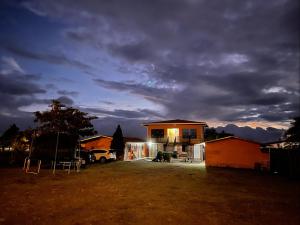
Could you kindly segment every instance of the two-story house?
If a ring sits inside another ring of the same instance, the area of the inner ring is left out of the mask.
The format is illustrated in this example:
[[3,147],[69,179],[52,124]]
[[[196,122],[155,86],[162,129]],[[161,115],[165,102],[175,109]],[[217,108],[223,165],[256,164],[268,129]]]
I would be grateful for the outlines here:
[[183,120],[178,119],[174,120],[158,121],[143,124],[147,129],[147,143],[132,143],[127,142],[125,148],[125,160],[130,160],[144,158],[154,158],[158,151],[163,151],[172,152],[176,151],[179,155],[189,149],[193,150],[193,145],[198,144],[204,141],[204,129],[208,125],[204,122]]
[[169,144],[167,143],[184,144],[193,145],[204,141],[204,128],[208,126],[205,122],[193,121],[183,120],[177,119],[175,120],[170,120],[153,122],[144,124],[147,129],[147,138],[148,142],[157,143],[162,143]]

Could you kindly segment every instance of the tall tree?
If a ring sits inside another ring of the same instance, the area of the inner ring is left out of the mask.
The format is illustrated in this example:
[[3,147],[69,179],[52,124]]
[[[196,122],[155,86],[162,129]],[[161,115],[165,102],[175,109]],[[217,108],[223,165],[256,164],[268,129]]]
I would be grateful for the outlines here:
[[119,124],[116,130],[113,135],[113,139],[111,143],[111,149],[117,150],[116,151],[118,161],[119,160],[121,160],[123,158],[124,154],[124,148],[125,146],[123,134],[120,126]]
[[285,136],[286,136],[286,140],[288,143],[288,147],[291,148],[299,148],[300,146],[300,117],[295,117],[291,123],[291,124],[290,128],[286,131]]
[[51,106],[50,104],[51,110],[42,112],[39,111],[35,112],[35,120],[38,124],[38,131],[41,133],[55,133],[60,132],[68,134],[78,136],[76,137],[83,136],[87,136],[92,135],[96,133],[90,120],[96,119],[96,117],[88,116],[88,113],[82,112],[77,109],[71,107],[67,107],[56,100],[53,100]]
[[[41,111],[35,112],[35,121],[37,124],[36,141],[37,149],[48,149],[45,151],[49,153],[49,152],[55,148],[57,134],[59,133],[61,138],[60,139],[59,144],[61,148],[68,149],[70,150],[75,148],[79,137],[87,136],[97,134],[93,127],[91,121],[97,117],[89,116],[88,117],[88,113],[82,112],[79,110],[71,107],[67,107],[56,100],[53,100],[50,106],[52,108],[48,111],[40,112]],[[53,151],[51,155],[53,156]],[[72,153],[67,153],[70,155]]]
[[0,144],[1,142],[2,151],[5,148],[11,148],[15,139],[19,133],[19,128],[14,124],[12,124],[3,134],[0,139]]

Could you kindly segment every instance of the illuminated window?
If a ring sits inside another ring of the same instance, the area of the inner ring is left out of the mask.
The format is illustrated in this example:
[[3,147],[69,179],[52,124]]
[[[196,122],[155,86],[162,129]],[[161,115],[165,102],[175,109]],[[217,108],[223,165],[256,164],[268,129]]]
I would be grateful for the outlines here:
[[197,136],[196,129],[183,129],[182,132],[182,137],[187,139],[190,138],[192,139],[196,139]]
[[167,130],[167,134],[169,142],[172,142],[170,143],[177,141],[179,141],[179,136],[178,138],[179,134],[179,129],[177,128],[168,128]]
[[151,137],[154,138],[164,138],[164,129],[152,129],[151,132]]

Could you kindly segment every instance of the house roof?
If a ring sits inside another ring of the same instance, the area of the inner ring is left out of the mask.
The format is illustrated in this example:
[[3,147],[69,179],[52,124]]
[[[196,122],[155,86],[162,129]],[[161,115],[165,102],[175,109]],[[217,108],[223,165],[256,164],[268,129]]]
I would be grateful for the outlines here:
[[176,120],[171,120],[157,121],[143,124],[144,126],[148,126],[154,124],[196,124],[206,126],[208,125],[204,122],[196,121],[183,120],[179,119],[174,119]]
[[[102,138],[106,138],[113,139],[113,137],[112,136],[100,135],[95,135],[97,136],[88,137],[81,140],[79,141],[82,142],[86,142]],[[124,137],[124,142],[144,142],[144,140],[139,138],[133,137]]]
[[140,138],[134,137],[124,137],[124,142],[145,142],[145,140]]
[[237,139],[239,140],[248,142],[256,144],[260,144],[260,143],[250,140],[244,139],[239,137],[233,136],[229,136],[227,137],[221,138],[208,141],[205,141],[205,143],[210,143],[214,142],[223,141],[229,139]]
[[95,135],[97,136],[93,136],[85,138],[80,140],[80,142],[85,142],[90,141],[95,139],[104,138],[108,138],[112,139],[112,137],[111,136],[99,135]]

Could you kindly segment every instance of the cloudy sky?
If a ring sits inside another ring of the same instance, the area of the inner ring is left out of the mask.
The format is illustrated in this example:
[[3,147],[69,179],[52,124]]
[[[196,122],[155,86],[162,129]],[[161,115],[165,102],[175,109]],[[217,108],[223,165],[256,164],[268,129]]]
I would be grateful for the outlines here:
[[289,124],[289,119],[299,114],[299,0],[274,0],[270,1],[252,0],[126,0],[55,0],[31,1],[1,0],[0,8],[0,132],[13,122],[23,129],[32,124],[32,112],[47,109],[50,100],[58,98],[63,102],[100,117],[94,124],[100,133],[110,134],[120,122],[126,135],[138,135],[143,129],[140,124],[144,121],[180,118],[184,119],[205,121],[211,126],[223,125],[229,123],[238,125],[285,127]]

